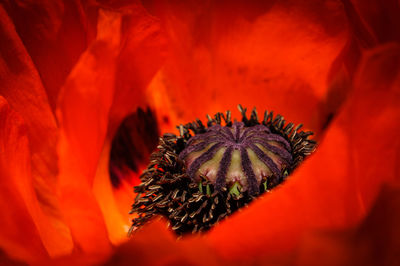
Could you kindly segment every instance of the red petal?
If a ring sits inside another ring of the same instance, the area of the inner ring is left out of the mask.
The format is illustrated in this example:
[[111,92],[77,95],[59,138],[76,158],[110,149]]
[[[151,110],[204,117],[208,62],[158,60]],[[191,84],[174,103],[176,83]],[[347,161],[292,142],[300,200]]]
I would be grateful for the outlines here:
[[400,231],[398,225],[400,222],[400,188],[399,184],[393,184],[389,186],[384,186],[380,193],[378,198],[371,211],[364,221],[355,229],[333,232],[329,231],[316,233],[308,235],[303,240],[297,256],[297,265],[317,265],[322,261],[328,261],[333,265],[398,265],[400,262],[399,251],[400,253]]
[[[130,206],[132,203],[132,188],[130,185],[128,190],[123,187],[118,189],[118,192],[114,192],[111,183],[109,172],[110,142],[108,141],[104,144],[104,148],[100,158],[93,186],[93,192],[103,213],[109,236],[111,242],[116,245],[126,240],[127,233],[130,225],[130,218],[129,214]],[[123,200],[120,198],[116,198],[114,193],[121,195]],[[124,206],[121,210],[120,206]]]
[[106,265],[131,265],[133,264],[140,265],[221,265],[210,249],[201,238],[188,238],[183,241],[177,241],[175,235],[166,230],[166,221],[162,220],[160,221],[155,221],[141,229],[141,230],[133,235],[130,241],[120,246],[116,251],[112,258],[108,261]]
[[0,158],[0,205],[2,211],[0,213],[0,245],[9,255],[15,258],[26,261],[36,261],[47,256],[47,252],[41,240],[41,236],[35,224],[43,222],[34,218],[38,218],[38,203],[33,189],[30,171],[30,156],[27,132],[26,128],[20,116],[9,107],[5,99],[0,96],[0,145],[1,149]]
[[345,43],[347,30],[345,17],[341,5],[332,1],[325,4],[316,1],[305,4],[301,2],[256,4],[260,2],[235,1],[231,3],[187,1],[183,3],[164,1],[153,1],[156,3],[147,5],[162,21],[171,42],[170,56],[165,67],[149,87],[159,108],[156,113],[172,117],[173,124],[185,123],[198,117],[203,118],[205,114],[228,109],[235,110],[238,103],[251,108],[255,106],[260,110],[268,109],[281,113],[289,120],[297,123],[301,122],[316,130],[320,128],[318,113],[319,103],[325,100],[326,82],[331,65]]
[[398,15],[400,11],[400,6],[398,1],[394,0],[381,1],[377,0],[368,1],[352,0],[350,1],[344,0],[345,5],[349,5],[349,1],[353,3],[356,11],[362,19],[369,31],[378,42],[378,43],[382,43],[394,41],[400,41],[400,18]]
[[265,255],[292,250],[297,245],[302,233],[317,228],[338,228],[354,225],[361,220],[369,209],[383,182],[396,179],[399,161],[397,153],[400,147],[397,138],[397,130],[400,125],[400,102],[399,93],[400,49],[396,45],[379,48],[368,54],[363,63],[355,83],[355,90],[339,117],[335,120],[317,151],[311,158],[302,165],[284,185],[253,204],[250,208],[238,214],[216,228],[209,235],[209,239],[218,251],[229,259],[254,257],[261,252]]
[[96,18],[96,13],[93,6],[89,8],[85,6],[78,0],[56,1],[42,1],[38,3],[34,1],[22,0],[15,1],[6,1],[4,6],[14,23],[17,32],[23,42],[39,73],[47,93],[51,107],[55,109],[58,93],[68,74],[93,37],[94,33],[93,22]]
[[50,239],[44,240],[47,249],[52,256],[65,254],[70,252],[72,248],[72,242],[69,230],[62,221],[59,211],[59,204],[54,194],[57,171],[57,157],[55,151],[55,146],[57,135],[56,123],[47,100],[47,96],[41,83],[41,80],[22,42],[17,34],[11,21],[1,6],[0,8],[0,38],[2,41],[0,45],[0,90],[0,94],[6,98],[12,108],[22,115],[26,124],[29,141],[29,147],[32,154],[31,161],[33,184],[44,211],[48,217],[47,229],[52,235]]
[[[69,77],[61,93],[60,101],[59,118],[61,122],[62,134],[60,142],[60,175],[61,195],[66,215],[76,240],[85,251],[92,252],[107,250],[108,242],[104,229],[106,225],[112,242],[116,243],[125,238],[128,222],[126,215],[129,211],[128,207],[121,216],[115,201],[108,174],[109,141],[107,137],[112,137],[116,128],[125,116],[145,101],[143,90],[161,64],[162,60],[160,53],[164,45],[157,21],[148,15],[142,7],[137,4],[123,10],[111,11],[102,11],[99,16],[98,35],[97,39],[82,56]],[[86,202],[87,206],[82,206],[82,201]]]
[[148,102],[145,92],[146,88],[155,74],[159,69],[164,61],[165,56],[166,44],[165,33],[161,30],[159,20],[152,16],[140,5],[134,5],[123,10],[125,14],[122,19],[121,32],[122,43],[120,53],[117,60],[115,88],[115,92],[112,107],[110,111],[110,136],[114,135],[117,128],[122,121],[126,116],[134,111],[140,106],[145,109]]
[[[130,183],[127,190],[127,183],[114,192],[110,182],[109,169],[110,138],[114,137],[115,131],[124,118],[129,114],[136,110],[140,106],[144,106],[147,102],[145,93],[145,89],[153,76],[162,64],[165,44],[165,39],[163,33],[160,28],[158,20],[148,14],[141,5],[136,4],[124,9],[121,23],[121,50],[116,61],[115,78],[115,88],[113,102],[109,115],[108,138],[104,146],[94,182],[94,192],[102,210],[110,237],[111,241],[115,244],[120,242],[126,239],[126,234],[130,224],[129,213],[132,197],[132,189]],[[147,150],[141,150],[136,152],[147,154]],[[145,129],[140,129],[139,132],[146,134],[151,132],[142,131]],[[141,143],[140,139],[135,142]]]
[[117,57],[120,43],[120,37],[119,33],[121,20],[121,15],[117,13],[102,11],[99,16],[98,34],[97,39],[81,57],[69,76],[60,94],[60,102],[58,112],[61,131],[59,146],[60,173],[59,178],[60,196],[65,217],[71,229],[74,239],[83,251],[89,253],[109,253],[110,246],[103,218],[100,209],[92,192],[92,185],[98,162],[106,136],[108,123],[108,116],[113,97],[115,77],[114,77],[116,57]]
[[7,255],[7,254],[2,251],[0,251],[0,265],[7,265],[18,266],[22,266],[26,265],[25,263],[18,261],[17,261],[13,259],[8,256]]

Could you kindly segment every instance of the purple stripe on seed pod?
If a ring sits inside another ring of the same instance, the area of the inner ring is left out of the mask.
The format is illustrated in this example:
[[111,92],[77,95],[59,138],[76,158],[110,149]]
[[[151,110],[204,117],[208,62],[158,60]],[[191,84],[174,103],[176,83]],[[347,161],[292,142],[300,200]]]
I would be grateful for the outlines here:
[[240,150],[241,156],[242,167],[247,179],[248,184],[249,188],[249,191],[250,195],[254,195],[258,193],[259,193],[258,183],[252,167],[252,164],[248,155],[248,154],[247,150],[243,147],[242,146]]
[[255,152],[257,156],[272,172],[275,176],[280,177],[281,175],[280,171],[274,161],[259,148],[255,145],[254,144],[250,144],[249,147]]
[[216,180],[216,190],[219,191],[225,186],[228,169],[231,163],[231,159],[233,150],[233,147],[231,146],[227,148],[220,162]]

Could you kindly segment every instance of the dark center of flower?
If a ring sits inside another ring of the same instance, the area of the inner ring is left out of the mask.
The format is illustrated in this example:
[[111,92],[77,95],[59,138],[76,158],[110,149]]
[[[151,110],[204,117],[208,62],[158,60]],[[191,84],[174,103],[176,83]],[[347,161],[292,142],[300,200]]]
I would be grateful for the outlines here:
[[283,181],[284,173],[288,166],[291,166],[292,162],[291,147],[287,140],[283,137],[277,134],[271,133],[270,129],[263,125],[257,125],[248,127],[242,122],[235,122],[231,127],[223,126],[217,124],[212,126],[204,133],[191,137],[187,143],[186,147],[179,155],[179,159],[184,159],[187,169],[187,173],[192,180],[199,181],[203,179],[209,180],[215,187],[219,191],[227,185],[232,192],[238,190],[247,191],[252,195],[259,194],[259,185],[263,182],[266,186],[270,183],[277,184]]
[[300,131],[301,124],[295,128],[293,123],[285,124],[284,118],[279,115],[274,117],[272,112],[265,112],[263,121],[259,122],[256,110],[252,111],[250,118],[246,117],[246,110],[239,105],[239,109],[242,114],[242,122],[232,122],[230,112],[216,114],[213,119],[207,115],[208,121],[206,128],[199,119],[189,124],[179,126],[180,137],[173,134],[165,134],[160,139],[158,150],[150,156],[151,163],[141,176],[141,184],[135,188],[137,196],[130,212],[138,216],[134,218],[130,233],[139,228],[156,215],[162,215],[168,219],[173,230],[178,234],[208,230],[215,224],[240,208],[247,205],[258,196],[269,191],[284,181],[287,175],[291,173],[315,148],[316,142],[307,138],[313,133]]

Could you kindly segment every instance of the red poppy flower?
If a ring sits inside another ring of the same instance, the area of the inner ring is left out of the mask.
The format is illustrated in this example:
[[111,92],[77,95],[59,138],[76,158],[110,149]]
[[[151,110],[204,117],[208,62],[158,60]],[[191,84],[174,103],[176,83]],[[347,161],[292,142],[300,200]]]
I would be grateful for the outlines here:
[[[0,6],[0,136],[1,212],[0,246],[4,252],[0,261],[12,264],[13,260],[36,264],[89,264],[107,261],[111,264],[163,264],[174,263],[197,264],[310,264],[328,260],[335,264],[394,264],[399,262],[399,222],[398,149],[397,131],[400,119],[400,59],[399,4],[395,1],[361,3],[357,1],[271,1],[267,3],[232,1],[183,2],[165,1],[66,1],[37,3],[19,0],[3,2]],[[217,111],[232,110],[238,104],[280,112],[288,120],[299,123],[314,131],[319,142],[318,150],[293,173],[285,184],[224,221],[205,234],[176,240],[163,221],[154,221],[128,239],[125,234],[131,222],[128,214],[133,198],[132,189],[151,149],[145,145],[147,120],[136,123],[132,130],[138,149],[134,158],[137,171],[121,172],[118,177],[119,186],[114,186],[108,172],[112,142],[122,121],[135,110],[152,110],[160,132],[175,131],[174,126]]]

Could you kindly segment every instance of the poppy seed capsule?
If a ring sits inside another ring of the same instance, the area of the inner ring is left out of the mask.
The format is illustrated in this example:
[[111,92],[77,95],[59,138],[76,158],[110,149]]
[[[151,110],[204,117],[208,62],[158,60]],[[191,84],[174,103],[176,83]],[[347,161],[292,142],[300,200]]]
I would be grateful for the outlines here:
[[223,126],[217,124],[212,126],[204,133],[196,135],[190,138],[186,145],[186,147],[179,155],[179,159],[184,160],[189,177],[196,181],[207,180],[214,184],[216,190],[220,191],[224,187],[231,188],[235,187],[242,191],[249,191],[250,195],[258,194],[260,184],[268,181],[276,183],[282,182],[284,175],[284,170],[292,164],[291,146],[282,136],[271,133],[270,129],[263,125],[256,125],[246,128],[243,122],[235,122],[231,127]]
[[208,123],[204,125],[199,119],[190,123],[178,127],[180,135],[169,133],[163,135],[160,139],[158,148],[150,157],[150,164],[140,177],[142,183],[135,187],[136,199],[132,206],[131,214],[136,214],[129,232],[135,231],[144,225],[156,215],[162,215],[168,219],[171,229],[179,235],[206,231],[216,224],[241,208],[248,205],[257,197],[272,190],[283,182],[290,173],[310,154],[314,151],[316,145],[315,141],[308,139],[312,132],[299,131],[301,124],[295,127],[293,123],[286,124],[282,116],[265,111],[263,120],[259,121],[257,111],[253,109],[249,118],[246,114],[246,109],[239,104],[238,108],[242,115],[242,121],[232,123],[230,111],[215,114],[213,119],[207,114]]

